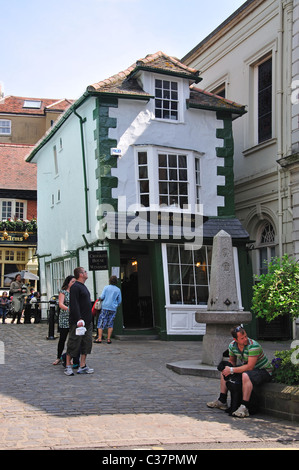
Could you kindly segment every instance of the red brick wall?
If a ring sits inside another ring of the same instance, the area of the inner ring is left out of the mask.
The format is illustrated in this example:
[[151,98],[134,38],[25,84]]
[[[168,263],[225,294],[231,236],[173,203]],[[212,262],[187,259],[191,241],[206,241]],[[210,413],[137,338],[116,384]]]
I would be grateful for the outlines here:
[[27,203],[27,220],[31,220],[33,218],[37,219],[37,201],[28,200]]

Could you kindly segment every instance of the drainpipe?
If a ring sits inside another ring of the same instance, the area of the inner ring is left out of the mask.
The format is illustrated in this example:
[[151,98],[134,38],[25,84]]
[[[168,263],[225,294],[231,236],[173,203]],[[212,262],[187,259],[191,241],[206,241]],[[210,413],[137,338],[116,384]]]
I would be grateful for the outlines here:
[[87,185],[87,181],[86,162],[85,152],[84,139],[84,132],[83,125],[86,121],[86,118],[82,118],[77,112],[75,108],[74,110],[74,114],[79,118],[80,122],[81,147],[82,152],[83,172],[84,183],[85,203],[86,227],[86,233],[90,233],[91,231],[89,225],[89,212],[88,197],[88,193],[89,189]]
[[[283,113],[283,81],[282,77],[283,69],[283,7],[282,2],[279,2],[279,27],[278,32],[277,55],[277,93],[276,91],[277,99],[277,154],[278,160],[282,158],[283,154],[283,131],[282,133],[283,119],[282,117]],[[283,216],[281,194],[281,168],[279,164],[277,168],[278,180],[278,231],[279,251],[278,256],[281,257],[282,255],[282,220]]]

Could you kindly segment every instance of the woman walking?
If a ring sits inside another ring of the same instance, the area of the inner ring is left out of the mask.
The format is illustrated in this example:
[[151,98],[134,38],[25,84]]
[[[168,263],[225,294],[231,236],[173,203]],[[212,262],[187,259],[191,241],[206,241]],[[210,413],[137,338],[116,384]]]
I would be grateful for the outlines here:
[[13,315],[11,324],[15,322],[13,321],[17,318],[17,324],[21,323],[21,318],[24,305],[24,301],[26,296],[29,293],[27,288],[22,282],[21,274],[17,274],[12,282],[10,286],[10,293],[11,291],[13,297],[12,302]]
[[53,365],[57,365],[61,362],[61,358],[64,347],[69,330],[69,304],[70,288],[76,280],[74,276],[70,275],[65,280],[59,293],[58,304],[59,302],[59,318],[58,323],[60,336],[57,349],[57,359],[53,363]]
[[114,321],[116,314],[117,309],[122,300],[121,293],[120,289],[116,286],[117,282],[117,276],[111,276],[109,281],[109,285],[105,286],[101,295],[100,298],[102,301],[102,308],[98,320],[97,329],[98,327],[98,338],[93,342],[98,343],[102,343],[102,338],[103,331],[106,327],[108,331],[107,339],[107,343],[111,345],[111,337],[113,330]]

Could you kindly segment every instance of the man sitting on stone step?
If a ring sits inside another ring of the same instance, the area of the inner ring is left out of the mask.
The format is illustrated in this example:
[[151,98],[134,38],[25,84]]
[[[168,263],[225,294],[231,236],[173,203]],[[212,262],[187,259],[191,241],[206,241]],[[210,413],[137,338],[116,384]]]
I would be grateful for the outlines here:
[[[212,402],[206,403],[209,408],[218,408],[224,410],[228,409],[227,400],[227,395],[228,391],[225,379],[229,374],[242,373],[242,399],[241,404],[237,410],[232,413],[232,415],[242,418],[249,416],[249,402],[254,387],[270,381],[273,367],[271,363],[266,356],[260,344],[254,340],[249,338],[242,325],[236,327],[231,330],[233,340],[229,345],[229,361],[234,365],[231,367],[225,367],[221,374],[220,391],[220,395],[218,399]],[[240,361],[240,365],[236,364]]]

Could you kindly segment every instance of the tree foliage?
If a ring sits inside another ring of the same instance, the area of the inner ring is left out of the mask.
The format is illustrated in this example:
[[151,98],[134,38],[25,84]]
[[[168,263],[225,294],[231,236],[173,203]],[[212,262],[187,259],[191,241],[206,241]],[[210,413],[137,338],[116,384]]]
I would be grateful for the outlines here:
[[273,258],[268,266],[268,273],[260,276],[256,276],[257,284],[253,287],[252,310],[258,317],[263,317],[269,322],[279,316],[288,315],[293,319],[299,316],[299,263],[294,260],[285,254],[282,258]]

